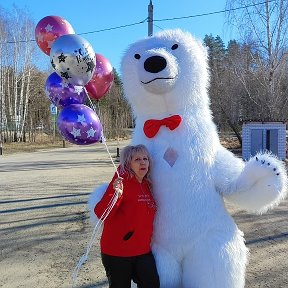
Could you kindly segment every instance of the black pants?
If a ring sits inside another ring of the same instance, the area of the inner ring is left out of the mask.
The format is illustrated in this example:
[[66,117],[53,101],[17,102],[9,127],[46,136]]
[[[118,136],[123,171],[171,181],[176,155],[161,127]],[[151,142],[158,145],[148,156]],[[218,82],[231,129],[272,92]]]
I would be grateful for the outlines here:
[[137,256],[129,257],[120,257],[107,255],[102,253],[101,256],[103,265],[105,269],[109,284],[109,288],[131,288],[131,279],[136,283],[138,288],[159,288],[160,286],[159,277],[157,271],[154,257],[152,253]]

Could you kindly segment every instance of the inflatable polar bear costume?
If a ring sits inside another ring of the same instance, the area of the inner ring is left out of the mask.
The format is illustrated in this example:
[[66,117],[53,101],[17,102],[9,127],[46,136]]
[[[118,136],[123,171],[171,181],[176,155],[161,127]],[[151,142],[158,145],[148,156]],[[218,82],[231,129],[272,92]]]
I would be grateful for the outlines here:
[[[154,227],[154,235],[152,245],[162,288],[244,288],[248,249],[245,247],[243,235],[224,206],[224,198],[245,210],[262,213],[275,206],[284,198],[287,188],[287,178],[284,164],[269,153],[258,154],[246,163],[235,156],[221,145],[211,114],[207,92],[209,77],[206,48],[188,33],[178,30],[167,30],[132,44],[122,58],[122,74],[125,96],[131,105],[136,119],[136,125],[131,144],[145,144],[153,157],[153,193],[158,206]],[[145,122],[151,119],[159,120],[167,117],[166,122],[156,121]]]

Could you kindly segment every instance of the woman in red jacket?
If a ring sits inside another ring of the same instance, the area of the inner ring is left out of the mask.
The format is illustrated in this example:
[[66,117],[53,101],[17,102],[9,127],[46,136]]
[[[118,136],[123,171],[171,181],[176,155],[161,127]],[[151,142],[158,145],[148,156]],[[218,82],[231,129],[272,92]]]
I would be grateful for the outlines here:
[[148,151],[144,145],[138,145],[136,146],[128,146],[123,149],[120,156],[120,164],[118,168],[119,176],[115,174],[100,202],[96,205],[94,211],[99,219],[103,218],[116,192],[118,196],[117,201],[105,220],[101,240],[101,251],[102,261],[109,283],[109,288],[131,288],[131,279],[136,283],[139,288],[156,288],[160,287],[158,275],[153,254],[150,247],[153,228],[153,222],[156,209],[156,205],[151,192],[150,167],[151,162]]

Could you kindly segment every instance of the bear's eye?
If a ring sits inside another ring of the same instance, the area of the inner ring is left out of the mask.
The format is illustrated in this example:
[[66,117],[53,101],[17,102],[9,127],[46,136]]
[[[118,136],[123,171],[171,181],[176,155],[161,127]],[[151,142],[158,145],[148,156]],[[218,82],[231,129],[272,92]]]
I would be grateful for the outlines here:
[[134,58],[138,60],[142,57],[138,54],[135,54],[134,57]]
[[178,44],[174,44],[171,48],[172,50],[176,50],[178,48]]

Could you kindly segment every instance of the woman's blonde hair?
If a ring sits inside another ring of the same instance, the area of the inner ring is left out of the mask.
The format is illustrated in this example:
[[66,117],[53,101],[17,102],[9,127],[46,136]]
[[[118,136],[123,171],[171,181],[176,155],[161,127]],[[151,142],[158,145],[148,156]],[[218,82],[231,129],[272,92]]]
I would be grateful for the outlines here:
[[151,157],[148,150],[145,145],[140,144],[135,146],[129,145],[125,147],[124,147],[120,154],[120,174],[127,172],[128,173],[132,176],[133,175],[135,175],[132,169],[131,168],[131,162],[133,157],[136,153],[140,152],[147,155],[149,163],[148,171],[146,175],[145,174],[144,179],[147,179],[150,185],[152,184],[151,179],[151,173],[150,175],[152,160],[151,162]]

